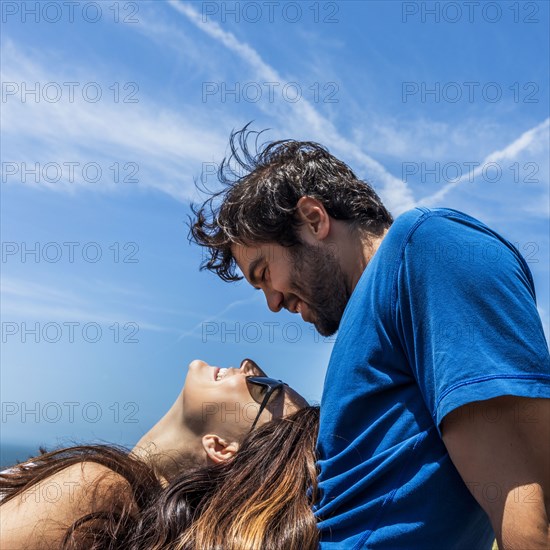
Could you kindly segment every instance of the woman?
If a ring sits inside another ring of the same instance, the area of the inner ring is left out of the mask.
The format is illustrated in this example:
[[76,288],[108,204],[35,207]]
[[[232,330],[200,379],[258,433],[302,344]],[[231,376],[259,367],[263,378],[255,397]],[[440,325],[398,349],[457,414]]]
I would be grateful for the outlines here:
[[183,468],[220,462],[233,456],[244,436],[251,428],[259,411],[258,426],[275,417],[286,415],[308,404],[295,390],[285,385],[271,395],[268,403],[261,412],[258,396],[264,392],[264,386],[249,383],[251,377],[268,377],[253,360],[244,359],[239,368],[220,369],[209,365],[203,361],[197,360],[190,363],[184,386],[174,404],[166,414],[137,444],[133,454],[153,464],[159,475],[168,479]]
[[[318,421],[318,408],[305,407],[306,401],[289,387],[268,378],[254,362],[245,359],[239,369],[218,369],[200,361],[192,362],[181,394],[166,415],[140,441],[130,454],[114,447],[77,447],[45,454],[32,460],[33,465],[19,465],[1,476],[0,489],[6,494],[0,509],[1,523],[0,548],[127,548],[132,550],[170,548],[201,550],[209,548],[246,549],[260,548],[293,549],[317,548],[317,532],[311,508],[316,486],[315,443]],[[57,499],[46,498],[48,488],[55,487]]]

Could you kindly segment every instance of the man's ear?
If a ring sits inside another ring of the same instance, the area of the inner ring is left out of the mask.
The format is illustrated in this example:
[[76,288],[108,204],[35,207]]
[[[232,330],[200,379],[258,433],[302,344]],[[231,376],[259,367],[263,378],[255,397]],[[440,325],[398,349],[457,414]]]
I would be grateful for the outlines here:
[[300,198],[297,204],[296,214],[300,222],[304,227],[306,234],[315,241],[319,241],[324,239],[328,236],[330,229],[330,218],[323,204],[317,199],[313,197],[305,196]]
[[239,444],[236,442],[227,442],[216,434],[207,434],[202,437],[202,444],[209,460],[215,463],[221,463],[233,457],[239,448]]

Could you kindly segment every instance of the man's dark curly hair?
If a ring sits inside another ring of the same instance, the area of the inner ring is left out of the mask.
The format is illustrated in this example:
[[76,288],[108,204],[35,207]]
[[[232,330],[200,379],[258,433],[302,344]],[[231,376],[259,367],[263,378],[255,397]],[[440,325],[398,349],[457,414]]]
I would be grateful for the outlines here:
[[[300,244],[296,229],[300,224],[295,216],[296,206],[301,197],[308,196],[318,199],[332,218],[349,221],[353,228],[359,228],[368,235],[379,236],[392,224],[393,218],[371,186],[358,178],[346,164],[330,154],[326,148],[316,142],[289,140],[275,141],[258,147],[258,139],[263,132],[248,130],[250,123],[242,129],[231,133],[229,145],[232,153],[221,162],[217,175],[223,187],[219,192],[208,192],[210,196],[201,206],[191,205],[194,217],[190,218],[190,240],[206,248],[209,256],[201,265],[201,270],[208,269],[227,282],[242,279],[237,273],[231,246],[236,243],[245,244],[277,243],[289,247]],[[248,142],[254,134],[254,154],[249,149]]]

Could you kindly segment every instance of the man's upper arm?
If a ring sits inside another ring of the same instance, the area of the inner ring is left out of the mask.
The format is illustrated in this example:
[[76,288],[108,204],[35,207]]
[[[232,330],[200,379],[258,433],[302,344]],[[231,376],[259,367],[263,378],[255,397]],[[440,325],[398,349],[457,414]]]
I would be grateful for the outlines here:
[[91,512],[110,509],[114,503],[113,499],[122,502],[132,497],[128,482],[121,476],[104,466],[93,462],[77,463],[66,468],[28,489],[0,506],[0,548],[14,550],[30,548],[34,550],[58,549],[67,530],[76,520]]
[[443,419],[453,410],[473,402],[484,401],[507,395],[537,398],[550,398],[550,356],[535,298],[535,293],[529,268],[514,247],[478,222],[458,214],[452,216],[434,215],[426,219],[415,229],[404,250],[397,278],[397,325],[401,330],[401,338],[412,369],[427,406],[438,430]]
[[474,402],[454,410],[444,418],[441,425],[442,437],[453,463],[473,495],[489,516],[501,549],[550,549],[549,521],[550,509],[550,399],[534,399],[511,396],[503,396],[485,401]]
[[398,275],[398,326],[402,328],[402,341],[426,404],[456,467],[472,493],[489,516],[502,549],[548,548],[549,471],[550,443],[550,359],[542,325],[535,301],[535,292],[529,268],[516,249],[484,225],[460,214],[430,216],[417,228],[405,247]]

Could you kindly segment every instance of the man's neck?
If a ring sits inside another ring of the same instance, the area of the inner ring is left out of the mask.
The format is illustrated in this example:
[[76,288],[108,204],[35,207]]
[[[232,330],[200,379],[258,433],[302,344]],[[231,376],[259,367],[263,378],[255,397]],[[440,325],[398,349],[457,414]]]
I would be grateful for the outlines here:
[[368,264],[375,254],[387,233],[389,229],[388,227],[381,236],[377,237],[357,235],[356,243],[353,247],[353,253],[349,259],[349,264],[351,268],[349,272],[349,279],[348,281],[350,293],[354,290]]

